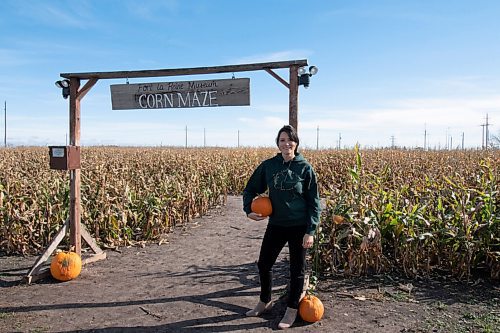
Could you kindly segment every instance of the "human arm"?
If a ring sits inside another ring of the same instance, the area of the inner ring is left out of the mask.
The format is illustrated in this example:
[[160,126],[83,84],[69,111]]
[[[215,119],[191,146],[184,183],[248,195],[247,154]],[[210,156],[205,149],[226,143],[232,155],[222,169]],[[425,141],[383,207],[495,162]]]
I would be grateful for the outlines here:
[[306,200],[309,219],[306,234],[307,234],[313,237],[315,233],[320,221],[321,206],[320,202],[319,193],[316,175],[312,167],[311,166],[306,174],[305,182],[306,186],[304,193],[305,200]]
[[252,202],[255,197],[265,192],[267,188],[265,177],[265,167],[263,162],[256,168],[250,177],[243,191],[243,209],[247,216],[248,217],[254,220],[261,220],[266,218],[258,214],[252,212],[251,207]]

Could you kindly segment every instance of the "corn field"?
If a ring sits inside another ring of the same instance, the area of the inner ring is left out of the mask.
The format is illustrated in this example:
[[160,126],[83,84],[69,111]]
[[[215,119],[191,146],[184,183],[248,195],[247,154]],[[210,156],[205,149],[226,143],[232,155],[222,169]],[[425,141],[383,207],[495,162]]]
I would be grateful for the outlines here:
[[[500,206],[499,193],[500,151],[359,150],[356,146],[353,150],[307,150],[303,152],[316,171],[324,209],[311,260],[314,274],[325,276],[333,274],[358,275],[400,270],[410,277],[441,272],[465,279],[477,272],[485,272],[497,280],[500,274]],[[209,209],[224,204],[227,195],[240,195],[251,173],[260,161],[275,154],[276,150],[263,148],[142,148],[82,147],[82,221],[101,246],[110,247],[157,241],[176,227],[188,224],[192,219],[206,214]],[[0,149],[0,254],[37,254],[45,249],[69,215],[69,172],[49,169],[48,148],[22,148]]]

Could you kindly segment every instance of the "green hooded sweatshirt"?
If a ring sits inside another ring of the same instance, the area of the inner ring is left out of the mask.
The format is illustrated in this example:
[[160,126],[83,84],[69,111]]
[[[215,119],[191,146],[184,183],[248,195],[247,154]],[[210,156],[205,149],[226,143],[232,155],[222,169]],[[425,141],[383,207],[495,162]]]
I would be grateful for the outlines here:
[[269,218],[269,224],[281,226],[292,226],[307,225],[307,233],[314,236],[319,220],[321,211],[316,176],[312,167],[300,153],[296,153],[295,157],[290,161],[286,163],[280,152],[277,155],[264,161],[257,167],[248,181],[243,193],[243,209],[247,214],[251,213],[251,205],[252,201],[256,196],[269,190],[269,197],[272,203],[273,211]]

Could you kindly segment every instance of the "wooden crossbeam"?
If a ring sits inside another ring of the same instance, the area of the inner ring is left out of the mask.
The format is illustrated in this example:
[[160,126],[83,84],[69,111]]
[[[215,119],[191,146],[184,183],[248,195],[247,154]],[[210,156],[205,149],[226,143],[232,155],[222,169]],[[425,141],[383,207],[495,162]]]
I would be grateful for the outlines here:
[[232,65],[205,67],[187,68],[167,69],[147,70],[125,71],[95,72],[71,73],[61,73],[60,76],[69,79],[73,78],[84,79],[109,79],[155,77],[181,76],[186,75],[212,74],[251,71],[264,70],[268,69],[289,68],[292,66],[300,67],[309,65],[306,59],[298,60],[260,63]]

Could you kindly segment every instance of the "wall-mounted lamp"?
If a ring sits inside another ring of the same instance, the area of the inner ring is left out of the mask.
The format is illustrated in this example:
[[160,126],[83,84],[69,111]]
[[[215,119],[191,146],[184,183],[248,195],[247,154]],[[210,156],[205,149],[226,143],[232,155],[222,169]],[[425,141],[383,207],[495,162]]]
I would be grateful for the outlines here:
[[55,84],[57,87],[62,89],[62,95],[64,99],[68,99],[67,98],[70,94],[70,80],[66,79],[62,80],[59,80],[55,82]]
[[299,77],[299,85],[303,85],[306,89],[307,88],[309,87],[310,79],[311,76],[316,74],[318,72],[318,68],[315,66],[310,66],[309,68],[309,72],[307,72],[305,67],[300,67],[298,71]]

